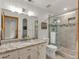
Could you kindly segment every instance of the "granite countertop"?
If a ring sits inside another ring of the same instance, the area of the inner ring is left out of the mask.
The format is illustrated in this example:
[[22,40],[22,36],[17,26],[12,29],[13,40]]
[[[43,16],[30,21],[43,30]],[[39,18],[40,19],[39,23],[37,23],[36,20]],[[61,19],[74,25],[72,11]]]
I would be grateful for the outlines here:
[[45,43],[47,41],[43,40],[39,40],[41,39],[37,40],[33,40],[25,41],[16,42],[4,44],[3,43],[0,47],[0,54],[11,51],[23,48],[27,47],[38,44]]

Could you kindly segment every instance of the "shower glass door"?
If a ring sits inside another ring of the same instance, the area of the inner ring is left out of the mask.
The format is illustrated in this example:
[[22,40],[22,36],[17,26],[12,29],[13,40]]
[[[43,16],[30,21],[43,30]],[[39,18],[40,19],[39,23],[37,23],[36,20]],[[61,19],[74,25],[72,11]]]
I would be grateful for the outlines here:
[[55,17],[50,17],[49,24],[49,33],[50,37],[49,35],[50,41],[49,40],[50,44],[56,44],[56,40],[57,30],[57,18]]
[[[70,12],[69,12],[65,14],[60,15],[58,16],[50,17],[49,22],[49,32],[50,36],[49,34],[50,41],[50,45],[51,43],[53,45],[54,43],[57,47],[59,52],[64,53],[62,54],[67,55],[67,58],[70,59],[76,59],[76,41],[77,35],[76,37],[77,34],[76,29],[77,31],[76,25],[77,27],[76,23],[77,25],[76,20],[77,22],[76,13],[78,11],[72,11]],[[70,56],[70,57],[69,58],[69,56]]]

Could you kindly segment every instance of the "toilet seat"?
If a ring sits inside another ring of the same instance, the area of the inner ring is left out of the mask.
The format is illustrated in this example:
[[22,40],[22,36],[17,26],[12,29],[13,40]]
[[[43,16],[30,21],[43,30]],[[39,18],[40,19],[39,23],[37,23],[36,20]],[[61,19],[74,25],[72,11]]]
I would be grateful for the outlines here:
[[47,47],[53,49],[57,49],[57,46],[53,45],[47,45]]

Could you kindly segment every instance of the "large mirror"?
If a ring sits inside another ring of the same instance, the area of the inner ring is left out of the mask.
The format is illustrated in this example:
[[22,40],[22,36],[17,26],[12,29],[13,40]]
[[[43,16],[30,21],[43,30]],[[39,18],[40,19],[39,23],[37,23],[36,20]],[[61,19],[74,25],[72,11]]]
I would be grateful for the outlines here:
[[35,20],[35,24],[34,22],[35,26],[35,39],[38,39],[38,20]]
[[27,36],[27,19],[25,17],[23,20],[23,38],[26,38]]
[[2,41],[4,39],[17,39],[18,37],[18,17],[8,16],[2,16],[2,39],[1,37]]

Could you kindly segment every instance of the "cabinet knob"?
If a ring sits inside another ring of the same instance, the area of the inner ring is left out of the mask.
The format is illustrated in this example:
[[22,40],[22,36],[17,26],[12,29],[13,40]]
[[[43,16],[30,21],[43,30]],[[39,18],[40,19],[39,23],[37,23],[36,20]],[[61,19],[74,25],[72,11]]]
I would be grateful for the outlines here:
[[28,59],[31,59],[31,56],[29,54]]
[[20,57],[17,58],[20,59]]
[[44,45],[41,45],[42,48]]
[[40,55],[40,53],[41,52],[37,51],[38,55]]
[[31,49],[28,49],[29,52]]

